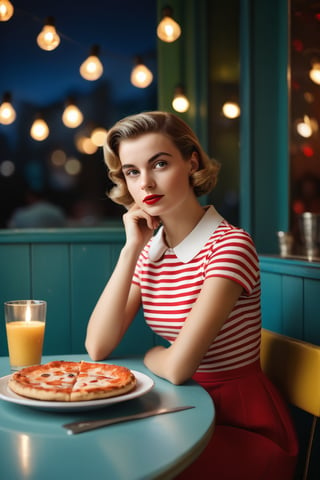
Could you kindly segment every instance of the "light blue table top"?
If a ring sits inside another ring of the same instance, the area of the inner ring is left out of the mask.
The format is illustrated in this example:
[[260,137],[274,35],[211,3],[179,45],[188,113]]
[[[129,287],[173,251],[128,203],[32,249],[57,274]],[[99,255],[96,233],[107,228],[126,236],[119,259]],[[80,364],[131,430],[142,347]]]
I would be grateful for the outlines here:
[[[97,479],[115,480],[170,479],[189,465],[201,452],[209,440],[213,430],[215,412],[213,403],[206,391],[192,381],[180,386],[176,386],[152,374],[145,367],[140,357],[126,359],[110,359],[107,363],[115,363],[143,373],[151,377],[156,382],[152,390],[140,397],[108,406],[98,410],[66,413],[46,411],[15,404],[0,399],[0,478],[4,480],[63,480],[73,478],[78,480]],[[76,435],[68,435],[62,424],[80,420],[115,417],[152,409],[161,406],[173,407],[182,405],[195,405],[194,409],[119,424]],[[60,355],[59,357],[47,356],[42,359],[43,363],[53,360],[91,360],[85,355]],[[0,378],[10,374],[8,357],[0,357]]]

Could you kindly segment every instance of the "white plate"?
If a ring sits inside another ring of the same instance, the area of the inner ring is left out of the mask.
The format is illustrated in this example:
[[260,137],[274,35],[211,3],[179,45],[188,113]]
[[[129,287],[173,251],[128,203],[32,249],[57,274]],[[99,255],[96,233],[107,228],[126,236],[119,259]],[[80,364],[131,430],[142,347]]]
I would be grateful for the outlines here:
[[110,398],[87,401],[71,402],[64,402],[42,401],[28,398],[18,395],[8,388],[8,380],[11,375],[8,375],[0,378],[0,399],[9,402],[43,410],[62,411],[77,411],[97,409],[117,403],[133,399],[143,395],[152,389],[154,385],[154,381],[148,376],[140,372],[131,369],[137,380],[137,384],[134,390],[126,394]]

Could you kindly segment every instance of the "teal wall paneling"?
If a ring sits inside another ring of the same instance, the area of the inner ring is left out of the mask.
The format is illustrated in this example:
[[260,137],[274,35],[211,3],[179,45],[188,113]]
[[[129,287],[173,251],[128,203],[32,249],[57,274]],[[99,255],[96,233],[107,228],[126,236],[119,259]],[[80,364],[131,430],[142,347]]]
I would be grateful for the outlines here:
[[273,273],[265,272],[261,277],[261,295],[262,317],[262,322],[264,327],[274,331],[282,331],[282,286],[281,277]]
[[[29,252],[30,248],[29,244],[21,245],[17,245],[3,244],[0,249],[0,273],[2,277],[0,294],[3,301],[22,298],[26,295],[30,296],[30,283],[31,273]],[[11,254],[7,255],[10,249]],[[13,295],[17,295],[17,297],[11,296]]]
[[304,293],[303,295],[304,279],[297,276],[287,275],[281,275],[282,283],[282,312],[283,318],[282,327],[284,332],[288,335],[297,338],[303,338],[303,322],[304,315],[303,315]]
[[136,317],[126,333],[120,344],[114,351],[112,355],[113,357],[117,356],[130,355],[143,355],[148,349],[157,344],[157,340],[156,335],[154,335],[149,327],[145,324],[143,316],[142,310],[141,308]]
[[[121,248],[121,244],[111,243],[109,244],[78,244],[72,246],[71,266],[72,270],[71,277],[72,286],[71,291],[71,316],[72,344],[71,349],[73,353],[84,351],[84,340],[88,321],[92,311],[113,270]],[[149,328],[145,325],[142,312],[140,311],[117,349],[113,352],[112,356],[120,356],[124,354],[140,354],[144,353],[146,344],[153,344],[153,335]]]
[[30,265],[29,244],[21,245],[12,245],[5,243],[4,245],[0,245],[0,355],[4,355],[7,354],[7,347],[5,330],[4,309],[3,305],[5,301],[18,299],[29,298],[31,294],[30,289],[31,270]]
[[316,280],[312,279],[304,279],[304,316],[305,320],[304,325],[304,340],[320,345],[320,310],[319,306],[320,298],[320,282]]
[[80,352],[84,351],[84,341],[87,323],[94,306],[108,279],[111,273],[112,254],[110,252],[112,245],[108,248],[105,244],[87,244],[76,244],[71,246],[71,317],[72,339],[72,352]]
[[262,298],[262,311],[263,325],[265,328],[320,345],[319,299],[320,297],[320,264],[315,262],[309,262],[305,260],[291,259],[286,259],[275,256],[260,256]]
[[31,248],[31,298],[47,300],[47,315],[44,348],[48,354],[54,353],[61,354],[71,350],[70,301],[70,275],[69,246],[66,244],[43,243],[45,244],[33,244]]

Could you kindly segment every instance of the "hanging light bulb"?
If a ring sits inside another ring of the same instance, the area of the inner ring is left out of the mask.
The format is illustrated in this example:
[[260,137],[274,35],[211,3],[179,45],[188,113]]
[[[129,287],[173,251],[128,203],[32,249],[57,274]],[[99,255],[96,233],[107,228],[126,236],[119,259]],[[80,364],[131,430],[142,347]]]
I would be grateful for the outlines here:
[[225,102],[222,107],[222,111],[225,117],[232,119],[238,118],[240,115],[240,108],[238,104],[238,103],[231,101],[227,101],[229,102]]
[[0,123],[4,125],[8,125],[12,123],[13,123],[16,118],[16,113],[11,103],[11,94],[7,92],[3,95],[3,100],[0,106]]
[[320,84],[320,63],[318,62],[314,62],[310,71],[309,72],[309,76],[312,81],[317,84]]
[[174,110],[181,113],[185,112],[189,109],[190,105],[190,103],[185,94],[184,91],[183,87],[179,86],[178,85],[175,89],[174,97],[172,102],[172,106]]
[[0,22],[7,22],[12,17],[14,10],[12,3],[7,0],[0,0]]
[[30,130],[30,134],[33,139],[37,141],[42,141],[46,139],[48,137],[49,133],[49,128],[46,122],[39,116],[37,116],[37,117],[33,123]]
[[101,62],[98,57],[99,51],[99,47],[95,44],[91,49],[89,57],[81,64],[80,69],[80,73],[83,78],[87,80],[92,81],[96,80],[102,76],[103,72],[103,66]]
[[62,118],[64,125],[70,128],[75,128],[79,126],[83,121],[83,115],[79,108],[74,103],[73,99],[69,99],[67,102],[66,107],[63,113]]
[[58,47],[60,43],[60,38],[55,28],[54,23],[54,17],[48,17],[42,30],[37,37],[37,43],[40,48],[47,51],[51,51]]
[[135,58],[135,66],[132,70],[130,79],[132,84],[136,87],[141,88],[145,88],[149,86],[152,82],[153,78],[153,75],[151,71],[143,64],[141,57],[139,57],[139,56]]
[[157,35],[161,41],[170,43],[173,42],[179,38],[181,34],[181,29],[179,24],[172,18],[173,12],[172,8],[169,6],[165,6],[162,11],[162,19],[159,24],[157,28]]
[[106,140],[107,134],[107,130],[101,127],[97,127],[91,132],[91,136],[90,137],[93,144],[97,146],[103,146]]
[[305,138],[310,138],[313,134],[318,132],[319,126],[317,120],[308,116],[309,115],[305,115],[304,114],[303,119],[298,119],[296,123],[296,127],[297,133],[301,136]]

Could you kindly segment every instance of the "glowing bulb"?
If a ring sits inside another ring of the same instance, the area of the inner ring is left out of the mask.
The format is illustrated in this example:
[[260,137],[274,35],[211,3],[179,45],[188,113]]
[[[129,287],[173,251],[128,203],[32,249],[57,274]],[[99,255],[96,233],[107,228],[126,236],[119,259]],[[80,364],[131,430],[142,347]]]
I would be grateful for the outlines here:
[[102,76],[103,72],[103,66],[101,62],[98,57],[99,50],[99,46],[93,46],[90,53],[89,57],[81,64],[80,69],[80,73],[83,78],[87,80],[92,81],[96,80]]
[[65,164],[64,168],[67,174],[71,175],[72,176],[78,175],[81,172],[82,166],[80,162],[77,158],[71,157],[72,158],[68,158]]
[[312,134],[317,132],[318,130],[318,124],[316,120],[312,118],[311,119],[308,115],[304,115],[303,120],[299,120],[296,125],[296,129],[298,134],[304,138],[308,138],[312,136]]
[[153,74],[152,73],[142,62],[141,58],[137,57],[136,60],[136,64],[131,73],[131,75],[130,79],[132,84],[136,87],[141,88],[145,88],[149,86],[152,82],[153,78]]
[[60,43],[60,38],[56,31],[54,24],[54,20],[53,17],[48,17],[44,26],[42,30],[37,37],[37,42],[38,46],[44,50],[49,51],[51,51],[58,47]]
[[65,109],[62,116],[62,120],[65,125],[66,126],[70,128],[75,128],[79,126],[83,121],[83,115],[82,113],[76,105],[71,102],[70,102]]
[[7,21],[12,17],[14,12],[14,8],[10,1],[8,0],[0,0],[0,21]]
[[93,155],[97,150],[97,146],[92,142],[91,138],[87,137],[86,136],[83,140],[82,147],[85,154],[89,155]]
[[181,34],[181,29],[179,25],[172,17],[172,11],[171,7],[165,7],[162,12],[163,17],[159,24],[157,28],[157,35],[161,41],[170,43],[173,42],[179,38]]
[[176,87],[174,97],[172,102],[172,106],[174,110],[181,113],[185,112],[189,109],[190,105],[190,103],[183,91],[182,87]]
[[222,110],[222,111],[225,117],[232,119],[234,119],[240,116],[240,109],[239,105],[235,102],[227,102],[223,105]]
[[317,84],[320,84],[320,63],[313,63],[311,70],[309,72],[309,76],[312,81]]
[[94,129],[91,134],[91,140],[94,145],[99,146],[103,146],[106,140],[107,135],[107,131],[103,128],[99,128]]
[[57,167],[63,166],[65,164],[66,160],[66,153],[62,150],[58,149],[54,151],[53,151],[51,155],[51,163]]
[[42,141],[46,139],[48,137],[49,133],[49,129],[47,123],[41,118],[37,118],[33,123],[30,130],[30,134],[33,139],[38,141]]
[[299,122],[297,125],[297,131],[299,135],[305,138],[307,138],[311,137],[312,133],[312,129],[310,125],[306,123],[302,122]]
[[7,125],[13,123],[16,118],[16,113],[11,103],[11,95],[8,93],[6,93],[3,98],[3,102],[0,106],[0,124]]

